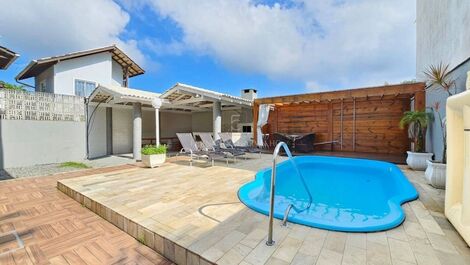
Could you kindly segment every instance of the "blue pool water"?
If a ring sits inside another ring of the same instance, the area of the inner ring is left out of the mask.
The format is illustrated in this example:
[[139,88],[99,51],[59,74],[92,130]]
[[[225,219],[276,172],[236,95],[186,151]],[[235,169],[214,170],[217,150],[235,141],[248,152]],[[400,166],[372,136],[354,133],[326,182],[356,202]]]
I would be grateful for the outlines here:
[[[368,232],[386,230],[398,226],[404,221],[405,215],[401,203],[419,198],[417,192],[398,167],[393,164],[380,161],[320,156],[303,156],[292,158],[301,173],[306,185],[302,184],[302,178],[296,171],[292,162],[288,160],[278,164],[277,168],[274,216],[279,219],[283,218],[285,210],[290,203],[294,206],[288,217],[288,221],[319,228],[341,231]],[[241,201],[250,208],[268,216],[269,206],[269,197],[271,177],[271,169],[260,170],[256,175],[255,180],[244,185],[240,189],[238,194]],[[312,199],[311,205],[309,205],[309,196],[305,186],[310,192]]]

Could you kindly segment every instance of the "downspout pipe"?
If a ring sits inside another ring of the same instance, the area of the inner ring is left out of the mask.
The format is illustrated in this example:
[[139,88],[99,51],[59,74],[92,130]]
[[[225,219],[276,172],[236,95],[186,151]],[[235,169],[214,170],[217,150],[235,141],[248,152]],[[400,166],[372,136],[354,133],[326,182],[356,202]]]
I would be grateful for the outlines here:
[[22,85],[27,87],[32,88],[33,88],[35,91],[36,87],[29,84],[23,82],[18,79],[15,79],[16,82]]

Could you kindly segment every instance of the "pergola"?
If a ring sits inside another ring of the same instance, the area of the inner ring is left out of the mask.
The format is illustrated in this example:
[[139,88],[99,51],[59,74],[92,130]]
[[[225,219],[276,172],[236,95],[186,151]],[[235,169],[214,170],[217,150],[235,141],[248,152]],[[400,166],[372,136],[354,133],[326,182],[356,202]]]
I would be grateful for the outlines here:
[[19,54],[15,53],[16,52],[10,50],[5,47],[0,46],[0,69],[6,70],[19,56]]
[[160,143],[160,132],[159,115],[160,109],[171,112],[189,113],[213,111],[213,133],[215,138],[218,139],[222,126],[222,111],[227,110],[252,107],[252,101],[238,97],[184,84],[178,83],[161,94],[119,86],[107,85],[98,85],[89,98],[89,102],[101,106],[106,106],[110,107],[118,105],[133,107],[133,151],[134,159],[141,160],[142,132],[142,108],[154,109],[155,113],[155,127],[156,145]]

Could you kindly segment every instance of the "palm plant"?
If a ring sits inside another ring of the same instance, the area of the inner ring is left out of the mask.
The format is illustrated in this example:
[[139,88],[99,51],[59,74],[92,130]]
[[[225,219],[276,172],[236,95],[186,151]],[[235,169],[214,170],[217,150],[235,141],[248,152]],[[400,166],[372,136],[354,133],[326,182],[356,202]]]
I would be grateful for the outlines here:
[[450,69],[449,64],[443,64],[442,62],[436,65],[430,65],[424,72],[429,86],[435,85],[444,91],[450,96],[454,95],[457,91],[457,87],[454,80],[449,77]]
[[432,113],[424,111],[406,111],[399,124],[401,129],[403,129],[408,125],[408,137],[414,142],[414,147],[412,151],[417,152],[424,152],[424,140],[426,132],[427,127],[430,121],[432,121],[433,117]]
[[[456,81],[449,77],[450,69],[448,64],[439,63],[438,65],[431,65],[424,73],[428,80],[428,85],[432,86],[436,84],[437,89],[441,89],[446,92],[450,96],[457,94],[457,87],[455,82]],[[446,129],[446,118],[441,116],[441,114],[439,111],[439,102],[435,102],[433,107],[430,107],[432,111],[437,114],[442,132],[443,150],[443,154],[442,163],[446,163],[447,140]]]

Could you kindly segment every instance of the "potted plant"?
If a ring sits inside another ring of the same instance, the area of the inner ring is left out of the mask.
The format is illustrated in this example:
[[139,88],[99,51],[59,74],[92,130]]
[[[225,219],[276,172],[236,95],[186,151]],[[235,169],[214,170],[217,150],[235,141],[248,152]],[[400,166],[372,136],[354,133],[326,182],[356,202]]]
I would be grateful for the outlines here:
[[142,162],[148,167],[152,168],[157,167],[161,165],[165,162],[166,158],[167,146],[165,145],[158,145],[160,146],[152,145],[147,145],[143,147],[141,151],[142,155]]
[[[429,107],[436,116],[437,116],[442,134],[443,153],[442,160],[438,161],[429,159],[427,162],[427,168],[425,173],[425,177],[428,183],[436,188],[445,188],[446,178],[447,136],[446,133],[446,118],[442,116],[440,112],[439,113],[440,106],[439,102],[435,102],[433,107]],[[437,65],[432,65],[424,72],[428,80],[428,87],[432,87],[443,90],[449,97],[457,93],[457,88],[454,80],[449,77],[449,65],[445,65],[441,63]]]
[[425,170],[427,165],[427,160],[431,159],[433,155],[432,153],[425,153],[424,150],[425,149],[424,142],[427,126],[432,117],[431,113],[429,113],[423,110],[424,111],[407,111],[404,115],[400,121],[400,128],[404,129],[408,125],[408,134],[409,138],[413,141],[412,151],[407,151],[408,156],[406,161],[409,166],[414,170]]
[[425,173],[425,177],[428,183],[429,184],[436,188],[444,189],[446,182],[446,153],[447,149],[446,132],[446,119],[442,117],[439,111],[439,102],[436,102],[434,106],[435,107],[431,107],[432,111],[435,113],[438,118],[440,126],[442,132],[443,150],[443,155],[441,161],[431,160],[427,160],[427,167]]

